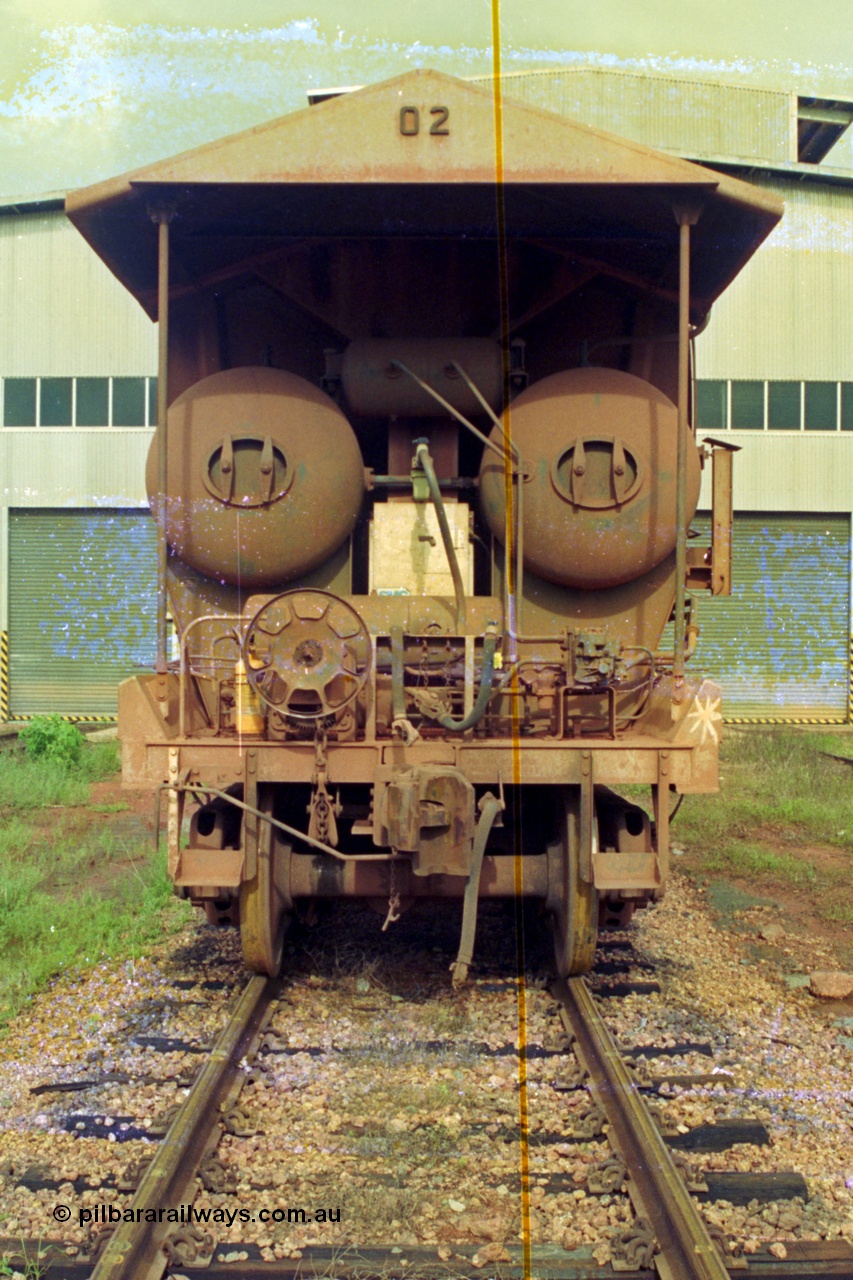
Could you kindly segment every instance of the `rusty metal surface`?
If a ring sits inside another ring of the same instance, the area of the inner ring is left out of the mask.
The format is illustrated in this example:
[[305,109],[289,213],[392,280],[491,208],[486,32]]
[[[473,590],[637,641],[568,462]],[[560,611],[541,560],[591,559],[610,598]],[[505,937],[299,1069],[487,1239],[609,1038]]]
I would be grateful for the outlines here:
[[[165,522],[169,545],[187,563],[207,577],[252,589],[282,583],[325,562],[350,534],[359,511],[364,489],[363,465],[357,441],[346,419],[329,397],[302,378],[275,368],[237,368],[212,375],[182,394],[170,407]],[[164,518],[157,472],[158,438],[154,436],[147,474],[149,497],[159,523]]]
[[502,354],[500,345],[494,339],[461,337],[450,339],[360,339],[349,344],[344,353],[341,368],[341,382],[348,406],[354,413],[371,417],[388,414],[409,417],[435,417],[435,400],[404,374],[393,362],[402,362],[464,414],[477,414],[480,406],[453,365],[455,361],[462,365],[493,408],[500,408],[503,396]]
[[730,595],[732,582],[733,469],[733,453],[739,448],[728,443],[709,440],[713,447],[712,514],[712,531],[711,590],[713,595]]
[[[388,863],[338,863],[332,867],[320,865],[320,860],[300,855],[291,859],[289,874],[290,889],[294,899],[301,898],[350,896],[387,901],[390,889],[390,868]],[[523,857],[520,875],[516,873],[515,860],[512,856],[497,857],[489,855],[484,857],[479,886],[479,896],[483,898],[520,896],[544,900],[548,887],[548,869],[545,855],[533,855]],[[437,874],[425,877],[415,875],[406,859],[400,859],[395,866],[396,888],[402,898],[461,898],[468,879],[464,874],[449,876]]]
[[[151,196],[182,190],[182,224],[194,241],[185,269],[197,282],[214,269],[270,249],[270,235],[369,234],[394,222],[401,229],[456,235],[494,227],[493,185],[495,181],[494,104],[490,93],[442,73],[424,70],[403,75],[68,196],[68,215],[120,279],[154,315],[150,231],[141,224]],[[662,238],[670,255],[677,238],[663,191],[705,190],[710,214],[697,239],[701,266],[695,282],[694,311],[702,314],[763,240],[781,215],[779,201],[741,182],[535,108],[506,101],[503,112],[503,170],[511,233],[575,235],[608,264],[631,269],[650,286],[661,283],[660,260],[653,254],[644,270],[642,242]],[[452,202],[409,198],[406,188],[450,184],[461,190]],[[369,184],[380,198],[351,207],[343,192],[351,184]],[[245,224],[242,244],[228,244],[227,229],[236,217]],[[636,238],[634,254],[624,255],[623,234]],[[675,289],[676,272],[667,269],[662,287]],[[553,203],[554,188],[564,188],[569,198]],[[545,202],[535,192],[540,185],[550,190]],[[280,189],[289,189],[284,217]]]
[[[599,890],[639,902],[661,896],[667,878],[669,793],[716,789],[719,691],[680,672],[684,653],[659,653],[662,632],[677,599],[677,637],[696,638],[684,601],[685,578],[712,587],[724,578],[725,528],[713,553],[686,554],[687,527],[699,497],[700,452],[687,426],[687,341],[693,324],[779,219],[778,203],[740,183],[520,104],[505,106],[502,172],[495,173],[494,104],[489,93],[430,71],[410,73],[69,197],[69,214],[98,252],[153,315],[150,204],[176,206],[169,236],[169,335],[160,384],[171,398],[164,466],[149,468],[149,492],[171,548],[165,576],[180,637],[179,668],[124,685],[120,713],[126,781],[169,786],[169,868],[181,892],[214,910],[239,911],[245,963],[275,973],[293,899],[331,894],[387,899],[387,926],[408,896],[464,894],[469,942],[478,893],[518,893],[500,821],[510,780],[519,808],[537,816],[547,865],[529,863],[527,888],[552,902],[559,973],[581,972],[591,962]],[[655,815],[632,834],[602,789],[630,782],[649,785]],[[191,823],[191,848],[178,847],[185,797],[201,786],[211,794]],[[441,543],[451,574],[427,576],[424,548]],[[684,220],[701,208],[687,274]],[[458,495],[479,487],[488,527]]]
[[[513,439],[523,458],[525,470],[524,533],[524,564],[535,574],[557,584],[584,589],[620,586],[652,571],[675,549],[677,411],[665,396],[635,376],[611,369],[580,368],[557,373],[533,385],[513,402],[511,413]],[[494,535],[505,540],[505,472],[491,453],[485,453],[480,472],[483,509]],[[686,451],[689,462],[688,519],[695,513],[700,487],[699,456],[691,437]]]
[[[519,752],[511,743],[499,742],[455,746],[438,743],[442,749],[366,744],[346,744],[329,748],[330,765],[336,785],[382,782],[384,774],[415,766],[440,764],[460,768],[474,785],[495,785],[501,777],[511,777],[514,766],[518,768],[520,785],[535,787],[559,784],[574,785],[580,782],[580,748],[591,744],[557,741]],[[645,737],[635,742],[595,742],[596,780],[611,787],[629,783],[653,785],[659,780],[661,750],[667,751],[660,738]],[[185,767],[212,784],[231,785],[240,775],[241,750],[236,741],[230,742],[195,739],[180,745],[181,760]],[[286,784],[311,782],[314,774],[314,748],[258,742],[259,771],[264,781]],[[698,747],[688,743],[669,748],[671,780],[680,792],[701,792],[717,790],[716,760],[709,750],[706,768]],[[139,740],[140,750],[128,755],[126,780],[134,786],[154,786],[162,775],[168,752],[166,745]]]
[[416,876],[449,875],[467,875],[474,833],[475,804],[473,786],[462,771],[452,766],[426,766],[399,771],[383,790],[378,819],[378,844],[414,854],[411,867]]
[[369,633],[360,615],[347,602],[326,591],[299,589],[277,595],[258,610],[246,625],[243,653],[247,679],[259,697],[272,709],[293,718],[315,720],[318,716],[335,716],[356,698],[370,675],[373,654]]

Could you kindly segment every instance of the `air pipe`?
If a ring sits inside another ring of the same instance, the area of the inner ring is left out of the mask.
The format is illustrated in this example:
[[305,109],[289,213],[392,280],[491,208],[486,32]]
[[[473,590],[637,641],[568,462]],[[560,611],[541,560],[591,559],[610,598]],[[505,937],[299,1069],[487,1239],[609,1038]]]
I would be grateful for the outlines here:
[[[444,409],[488,448],[496,454],[505,465],[506,461],[506,444],[500,448],[495,442],[478,430],[475,426],[432,387],[399,360],[395,359],[390,362],[393,367],[398,368],[417,383],[420,387],[437,401]],[[509,590],[509,572],[504,572],[504,614],[513,650],[510,661],[515,663],[515,639],[514,628],[509,626],[509,621],[513,615],[513,603],[510,599]],[[469,381],[464,372],[455,365],[465,379]]]
[[429,449],[427,439],[416,440],[416,461],[424,473],[438,521],[444,547],[453,581],[456,603],[456,626],[458,634],[464,635],[466,628],[466,603],[464,585],[444,505]]

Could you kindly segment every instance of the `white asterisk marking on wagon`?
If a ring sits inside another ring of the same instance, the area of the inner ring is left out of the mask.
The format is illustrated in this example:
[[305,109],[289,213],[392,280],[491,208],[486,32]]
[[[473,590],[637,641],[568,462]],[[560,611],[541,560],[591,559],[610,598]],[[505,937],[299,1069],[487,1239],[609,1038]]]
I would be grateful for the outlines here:
[[715,722],[722,722],[722,715],[719,709],[721,702],[721,697],[713,699],[707,694],[703,703],[700,695],[695,699],[694,708],[687,717],[689,726],[693,731],[701,729],[700,744],[704,744],[707,735],[716,743],[719,739],[719,734]]

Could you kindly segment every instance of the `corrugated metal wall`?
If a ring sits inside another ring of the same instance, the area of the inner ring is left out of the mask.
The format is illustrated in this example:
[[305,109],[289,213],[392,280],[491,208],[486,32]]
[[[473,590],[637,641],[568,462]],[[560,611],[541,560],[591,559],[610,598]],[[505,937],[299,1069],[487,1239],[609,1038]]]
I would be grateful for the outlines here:
[[[791,135],[790,94],[766,89],[718,84],[700,80],[582,67],[505,74],[501,79],[505,96],[563,114],[592,126],[661,149],[674,150],[688,155],[788,161]],[[492,84],[493,77],[472,77],[474,83]]]
[[153,431],[146,429],[110,428],[14,429],[0,427],[0,474],[3,478],[1,501],[13,507],[130,506],[147,506],[145,483],[145,464]]
[[853,380],[853,324],[849,320],[853,291],[853,187],[758,179],[751,180],[781,196],[787,206],[781,223],[715,306],[707,331],[697,339],[697,373],[700,378],[827,380]]
[[[836,380],[853,380],[853,325],[847,320],[853,288],[853,187],[823,184],[752,173],[749,180],[780,195],[787,205],[784,220],[716,305],[708,330],[697,341],[697,373],[701,378]],[[783,92],[595,68],[572,68],[505,74],[502,82],[506,96],[551,110],[649,145],[697,157],[725,157],[788,163],[792,138],[791,95]],[[490,85],[492,77],[474,77],[475,82]]]
[[87,376],[156,374],[156,328],[60,211],[0,216],[0,348],[0,376]]
[[[724,431],[716,434],[742,449],[733,460],[734,508],[741,511],[849,512],[853,506],[853,433],[818,434],[814,433],[779,433]],[[711,469],[708,465],[703,476],[701,503],[702,507],[711,505]]]
[[9,684],[11,713],[111,714],[117,711],[117,682],[152,664],[156,641],[156,539],[153,521],[147,513],[120,511],[45,511],[9,512]]
[[[731,598],[699,599],[700,638],[692,667],[717,680],[722,686],[725,717],[828,718],[846,719],[849,691],[850,517],[773,513],[737,515],[733,527],[733,589]],[[707,532],[708,517],[695,519],[694,526]]]

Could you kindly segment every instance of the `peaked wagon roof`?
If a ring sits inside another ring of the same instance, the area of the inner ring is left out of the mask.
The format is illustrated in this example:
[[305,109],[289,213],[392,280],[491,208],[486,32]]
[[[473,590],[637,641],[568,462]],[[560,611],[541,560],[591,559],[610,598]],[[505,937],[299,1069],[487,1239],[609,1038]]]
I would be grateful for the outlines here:
[[99,255],[153,316],[156,311],[156,233],[148,213],[150,204],[165,200],[177,206],[176,237],[193,239],[193,271],[209,274],[281,246],[283,240],[330,236],[470,236],[520,235],[593,246],[598,259],[617,262],[624,275],[629,243],[678,241],[672,205],[687,201],[704,205],[695,233],[693,310],[702,315],[780,218],[781,206],[774,197],[732,178],[518,101],[497,104],[491,91],[442,73],[422,69],[352,92],[68,195],[67,214]]

